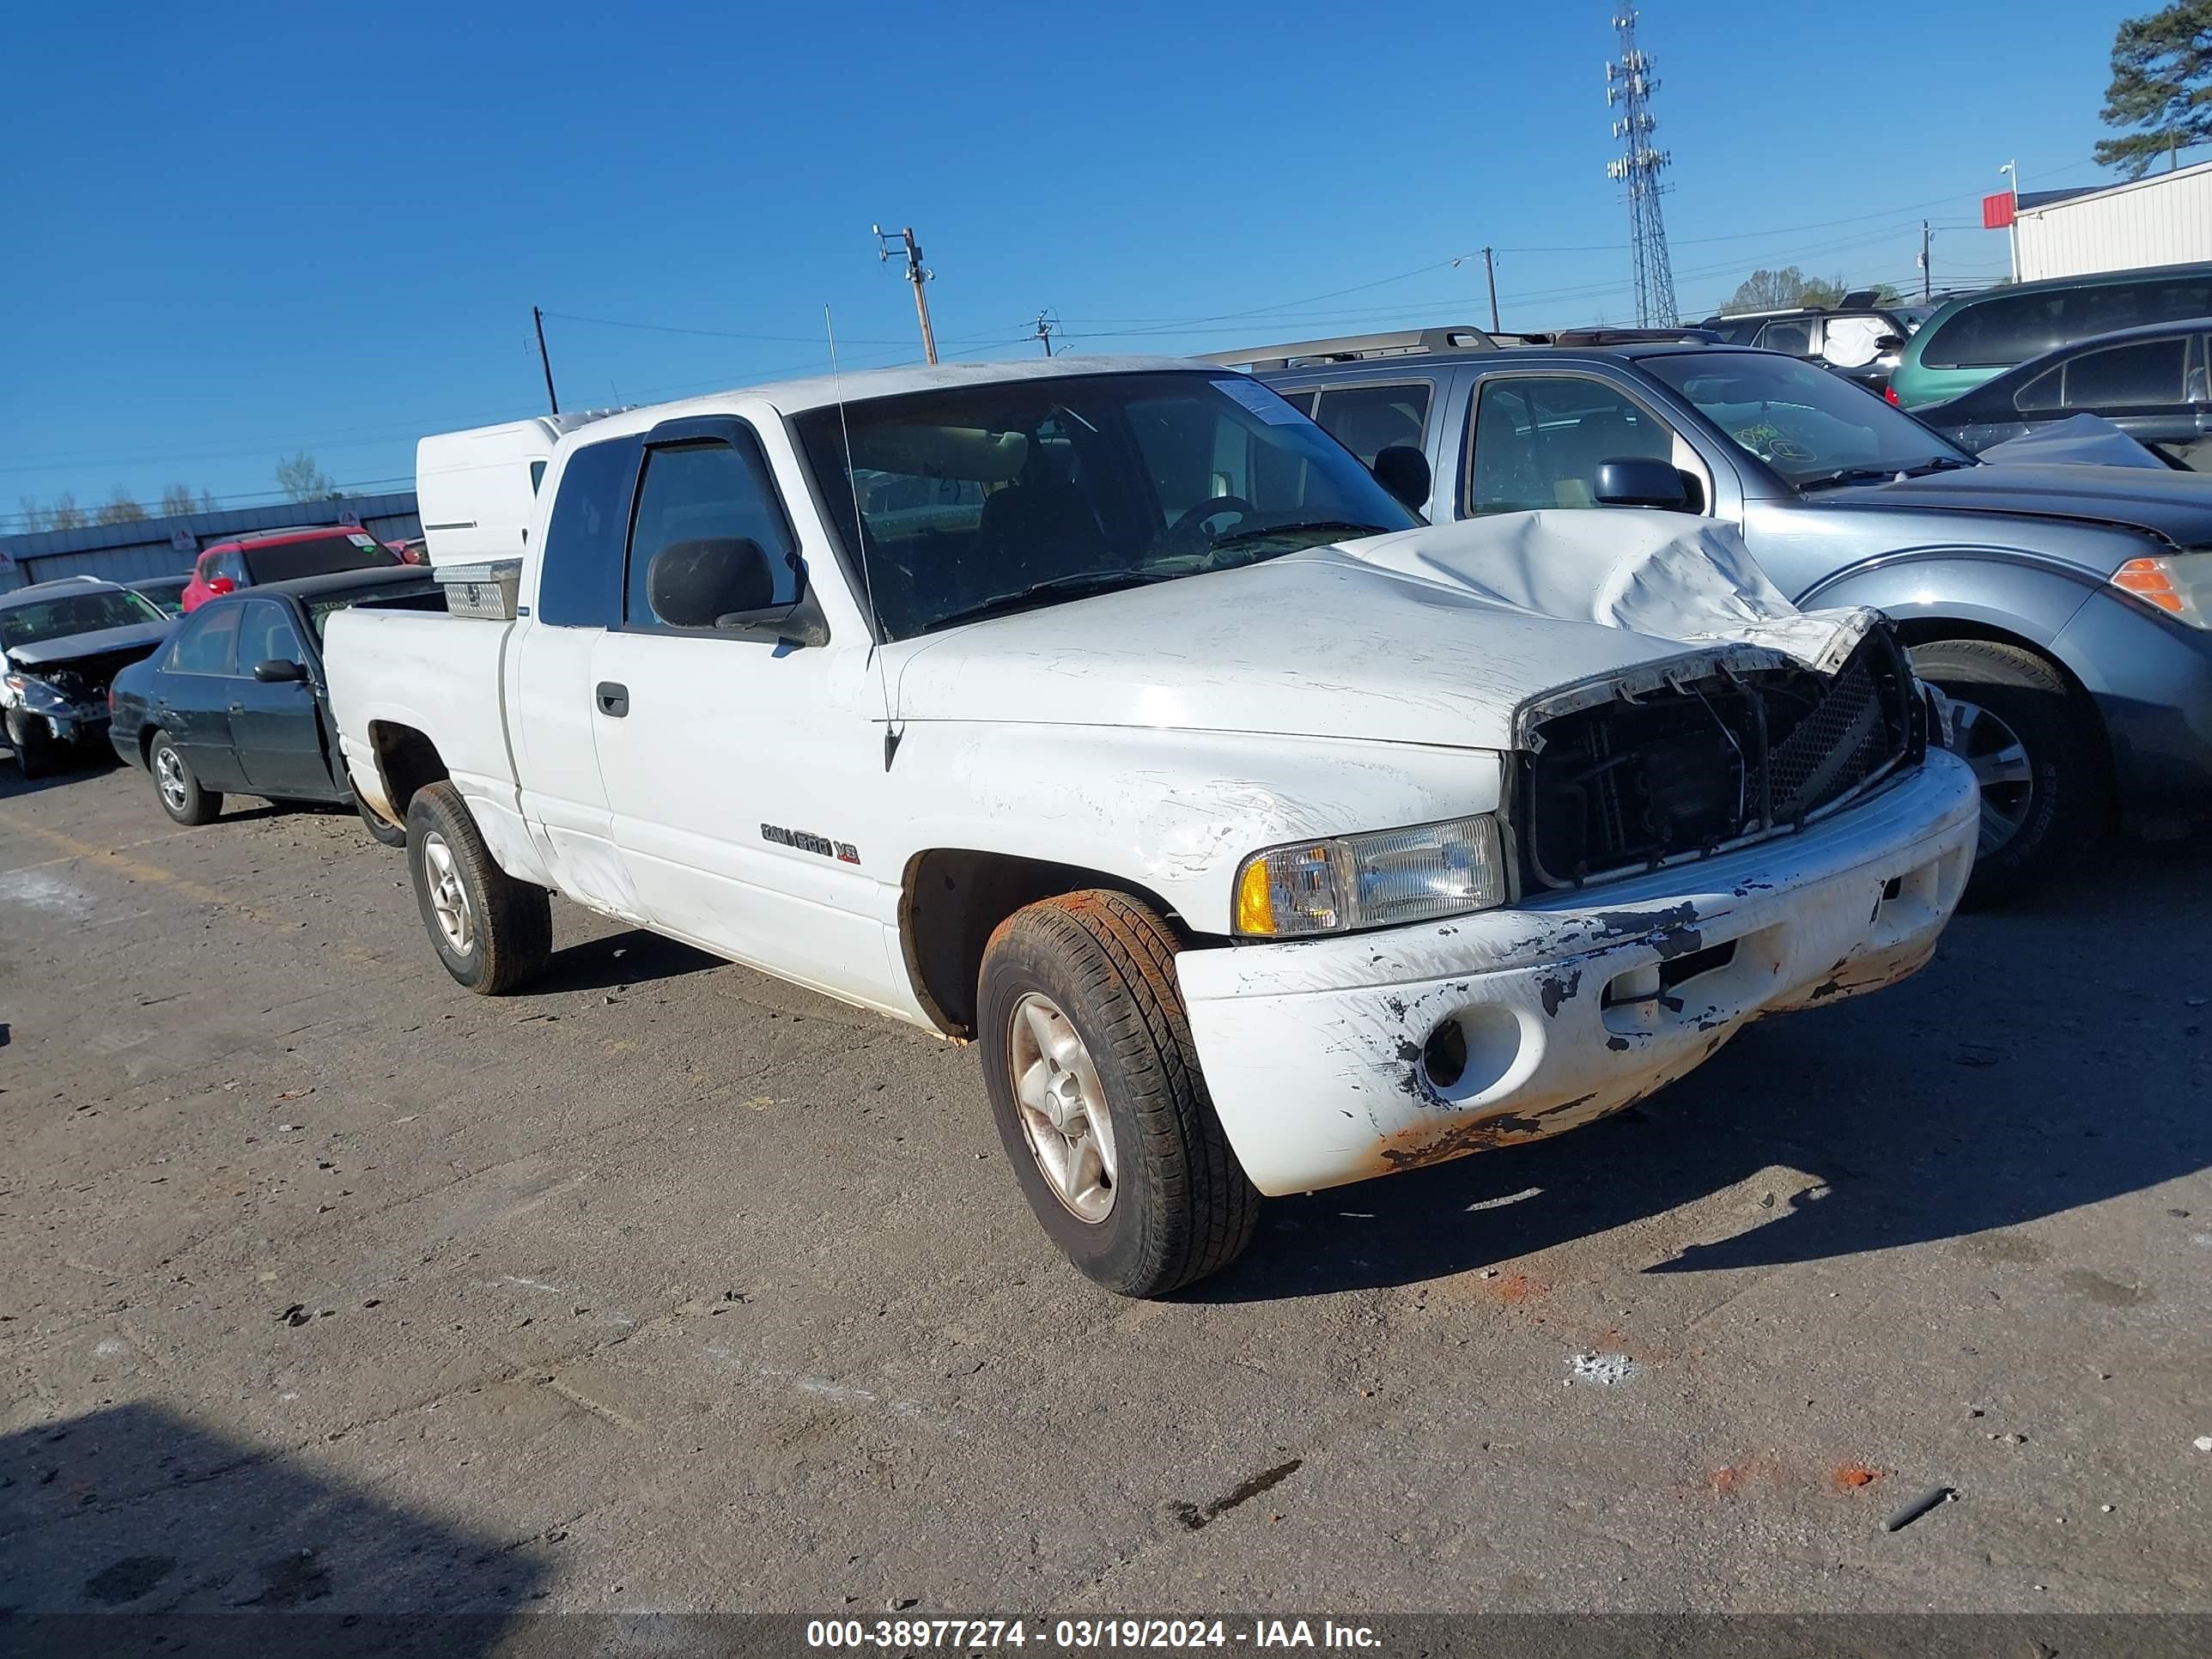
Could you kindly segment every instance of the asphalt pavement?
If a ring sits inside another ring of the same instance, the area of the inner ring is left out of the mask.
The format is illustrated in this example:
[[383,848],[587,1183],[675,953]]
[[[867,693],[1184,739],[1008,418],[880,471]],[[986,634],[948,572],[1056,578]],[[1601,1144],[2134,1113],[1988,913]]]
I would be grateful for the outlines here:
[[[400,860],[345,814],[240,802],[206,829],[174,827],[141,773],[100,767],[31,786],[0,769],[0,1611],[660,1612],[1178,1613],[1505,1609],[2132,1611],[2212,1610],[2212,847],[2118,845],[2057,897],[1956,922],[1930,969],[1887,994],[1762,1024],[1641,1108],[1550,1142],[1268,1206],[1244,1261],[1176,1300],[1133,1304],[1079,1279],[1033,1224],[1002,1158],[973,1054],[556,902],[554,971],[526,995],[482,1000],[451,984],[429,951]],[[1893,1533],[1884,1518],[1935,1486],[1954,1496]]]

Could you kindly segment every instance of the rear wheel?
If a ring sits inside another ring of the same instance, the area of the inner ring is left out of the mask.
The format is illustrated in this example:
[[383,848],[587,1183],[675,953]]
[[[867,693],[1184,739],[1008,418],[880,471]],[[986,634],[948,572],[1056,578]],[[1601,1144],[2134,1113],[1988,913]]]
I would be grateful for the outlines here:
[[1029,906],[1000,926],[985,954],[979,988],[979,1034],[994,1117],[1017,1178],[1044,1230],[1086,1276],[1121,1294],[1149,1297],[1170,1291],[1224,1267],[1246,1248],[1255,1225],[1260,1200],[1231,1150],[1206,1092],[1173,971],[1178,941],[1164,921],[1143,903],[1120,893],[1089,890]]
[[155,783],[158,798],[166,814],[179,823],[196,827],[212,822],[222,811],[223,795],[202,786],[191,767],[166,732],[156,732],[149,748],[149,766]]
[[21,772],[26,779],[37,779],[52,771],[58,763],[58,745],[45,720],[16,710],[7,713],[5,727]]
[[356,810],[372,837],[382,845],[396,848],[404,848],[408,843],[408,833],[405,826],[387,822],[356,793],[351,798]]
[[482,995],[499,995],[520,988],[544,972],[552,948],[550,898],[545,890],[514,879],[496,865],[459,792],[448,782],[418,789],[409,805],[407,830],[408,861],[424,924],[440,959],[457,982]]
[[2092,713],[2055,665],[2029,650],[1987,640],[1945,640],[1915,646],[1910,653],[1917,674],[1940,688],[1952,705],[1945,744],[1970,764],[1982,789],[1980,835],[1975,868],[1965,897],[1970,906],[2014,898],[2046,881],[2087,848],[2102,826],[2110,795]]

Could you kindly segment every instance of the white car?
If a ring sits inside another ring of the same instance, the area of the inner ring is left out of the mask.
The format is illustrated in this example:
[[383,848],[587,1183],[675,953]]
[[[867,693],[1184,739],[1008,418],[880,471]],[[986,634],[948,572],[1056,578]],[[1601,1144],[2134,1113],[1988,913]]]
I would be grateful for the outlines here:
[[1083,1271],[1121,1292],[1158,1295],[1223,1267],[1249,1242],[1261,1196],[1322,1188],[1571,1128],[1689,1072],[1753,1018],[1888,985],[1926,962],[1970,872],[1978,805],[1968,769],[1927,742],[1930,705],[1877,612],[1796,613],[1711,521],[1675,514],[1529,514],[1430,529],[1395,495],[1425,492],[1419,457],[1386,450],[1373,472],[1264,386],[1190,362],[1064,358],[769,386],[606,417],[560,438],[528,526],[510,621],[357,606],[332,618],[325,647],[331,700],[359,797],[408,829],[412,878],[433,947],[457,981],[485,994],[520,988],[548,962],[550,893],[980,1048],[1000,1133],[1038,1219]]

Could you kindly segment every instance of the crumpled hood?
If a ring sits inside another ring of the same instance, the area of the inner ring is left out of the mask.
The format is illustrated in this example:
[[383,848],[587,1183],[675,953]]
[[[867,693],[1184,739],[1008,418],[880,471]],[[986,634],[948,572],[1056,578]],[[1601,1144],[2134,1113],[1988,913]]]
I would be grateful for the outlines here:
[[1598,696],[1621,679],[1643,689],[1726,663],[1739,668],[1839,663],[1874,617],[1870,611],[1797,613],[1751,561],[1732,531],[1686,515],[1609,510],[1516,514],[1396,533],[997,618],[887,647],[898,718],[1222,731],[1508,750],[1520,745],[1518,712],[1529,702],[1586,685]]
[[1898,482],[1824,492],[1812,498],[1822,507],[1850,509],[1902,507],[1968,514],[2004,514],[2127,526],[2148,533],[2179,548],[2212,547],[2212,477],[2167,469],[2084,464],[2042,463],[2032,465],[1991,464],[1936,473]]
[[18,668],[33,672],[59,668],[82,660],[143,647],[149,653],[161,642],[174,624],[173,618],[133,624],[9,647],[4,653],[9,661]]

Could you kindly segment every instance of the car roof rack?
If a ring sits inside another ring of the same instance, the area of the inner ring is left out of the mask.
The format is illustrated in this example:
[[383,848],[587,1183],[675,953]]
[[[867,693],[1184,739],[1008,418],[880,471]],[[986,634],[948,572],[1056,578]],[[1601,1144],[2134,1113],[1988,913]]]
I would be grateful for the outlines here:
[[1550,331],[1519,332],[1498,336],[1499,342],[1511,345],[1585,347],[1653,343],[1720,343],[1720,335],[1701,325],[1673,328],[1592,327]]
[[1399,356],[1495,350],[1497,343],[1486,331],[1472,326],[1448,325],[1423,329],[1267,344],[1196,356],[1195,361],[1250,370],[1276,370],[1310,364],[1358,361]]

